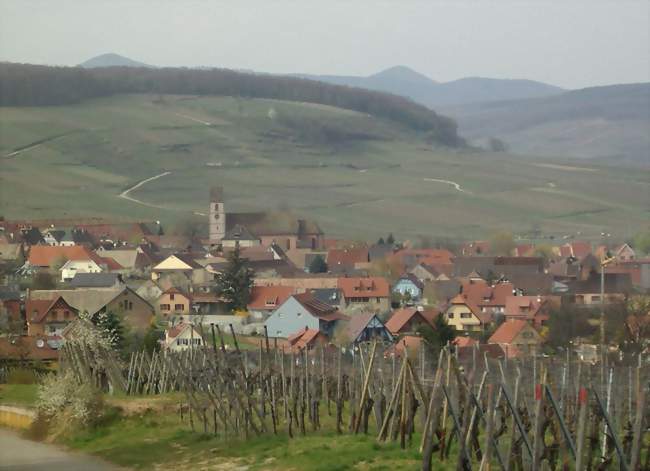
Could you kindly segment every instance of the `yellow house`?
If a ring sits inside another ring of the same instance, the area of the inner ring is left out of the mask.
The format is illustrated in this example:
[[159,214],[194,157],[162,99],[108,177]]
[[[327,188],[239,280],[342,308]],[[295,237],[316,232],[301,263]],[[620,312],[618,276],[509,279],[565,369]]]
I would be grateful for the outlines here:
[[492,322],[492,317],[490,313],[482,313],[478,307],[474,306],[461,295],[459,294],[451,300],[449,306],[445,312],[448,324],[458,331],[480,331],[484,330],[486,326]]

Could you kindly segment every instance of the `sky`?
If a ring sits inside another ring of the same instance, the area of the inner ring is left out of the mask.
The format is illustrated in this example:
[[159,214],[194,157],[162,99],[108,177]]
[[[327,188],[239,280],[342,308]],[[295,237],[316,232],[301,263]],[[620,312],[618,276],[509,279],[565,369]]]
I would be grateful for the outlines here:
[[160,66],[211,66],[274,73],[295,73],[353,75],[369,75],[395,65],[406,65],[438,81],[447,81],[469,76],[533,79],[568,88],[650,81],[650,0],[644,0],[482,0],[426,1],[246,0],[224,1],[158,0],[143,1],[105,0],[0,0],[0,61],[64,65],[75,65],[101,53],[114,52],[145,63]]

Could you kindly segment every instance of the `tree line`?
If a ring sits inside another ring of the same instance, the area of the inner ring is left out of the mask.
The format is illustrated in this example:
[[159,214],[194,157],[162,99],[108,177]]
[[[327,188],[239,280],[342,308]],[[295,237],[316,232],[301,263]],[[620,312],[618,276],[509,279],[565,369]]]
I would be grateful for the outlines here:
[[244,73],[226,69],[150,68],[116,67],[85,69],[78,67],[58,67],[11,63],[0,63],[0,106],[47,106],[73,104],[87,99],[125,93],[141,93],[232,96],[273,99],[322,104],[357,111],[393,121],[420,132],[426,132],[431,140],[444,145],[455,146],[461,145],[464,141],[457,135],[457,124],[450,118],[439,115],[433,111],[406,98],[380,92],[290,77]]

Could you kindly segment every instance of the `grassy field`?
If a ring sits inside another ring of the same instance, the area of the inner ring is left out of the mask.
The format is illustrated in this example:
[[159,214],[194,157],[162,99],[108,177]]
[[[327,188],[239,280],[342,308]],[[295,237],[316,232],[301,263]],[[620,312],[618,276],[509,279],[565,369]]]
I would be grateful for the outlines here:
[[[194,419],[196,431],[192,431],[187,414],[181,419],[178,413],[178,402],[184,398],[180,395],[168,395],[154,399],[130,397],[109,399],[109,404],[121,412],[109,416],[105,423],[95,429],[75,432],[67,437],[65,444],[74,449],[100,456],[115,463],[137,469],[171,470],[178,469],[305,470],[409,470],[418,468],[421,458],[418,450],[419,436],[414,434],[412,446],[402,451],[397,443],[376,444],[373,431],[368,435],[337,435],[334,431],[334,418],[322,412],[322,431],[309,431],[305,437],[296,430],[292,440],[283,429],[277,436],[269,435],[248,440],[234,439],[224,440],[202,432],[202,425]],[[446,470],[449,463],[438,463],[433,469]]]
[[[0,108],[0,214],[9,218],[67,216],[158,219],[169,226],[206,212],[209,186],[223,185],[229,211],[287,208],[318,221],[329,235],[369,238],[393,232],[401,237],[446,236],[467,238],[485,236],[500,227],[523,232],[538,224],[547,235],[580,234],[595,237],[605,230],[622,239],[633,235],[650,220],[650,172],[561,160],[543,161],[466,150],[458,151],[428,146],[423,137],[395,124],[350,111],[318,105],[223,97],[188,97],[136,95],[95,100],[72,106],[33,108]],[[295,127],[295,121],[309,123],[311,131],[334,126],[355,131],[358,136],[331,144],[318,133]],[[121,198],[117,195],[142,180],[165,172],[171,172],[128,193],[143,204]],[[462,191],[441,180],[458,183]]]
[[34,384],[0,384],[0,404],[30,407],[36,404],[38,385]]

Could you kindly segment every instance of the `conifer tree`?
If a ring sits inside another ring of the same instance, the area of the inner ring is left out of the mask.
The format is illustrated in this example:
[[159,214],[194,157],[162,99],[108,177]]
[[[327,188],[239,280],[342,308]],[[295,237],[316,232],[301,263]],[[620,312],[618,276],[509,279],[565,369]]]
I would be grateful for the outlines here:
[[234,250],[229,254],[228,263],[225,269],[217,278],[217,289],[219,293],[227,302],[229,309],[233,310],[245,310],[249,302],[254,278],[254,272],[249,266],[248,259],[242,258],[238,242]]

